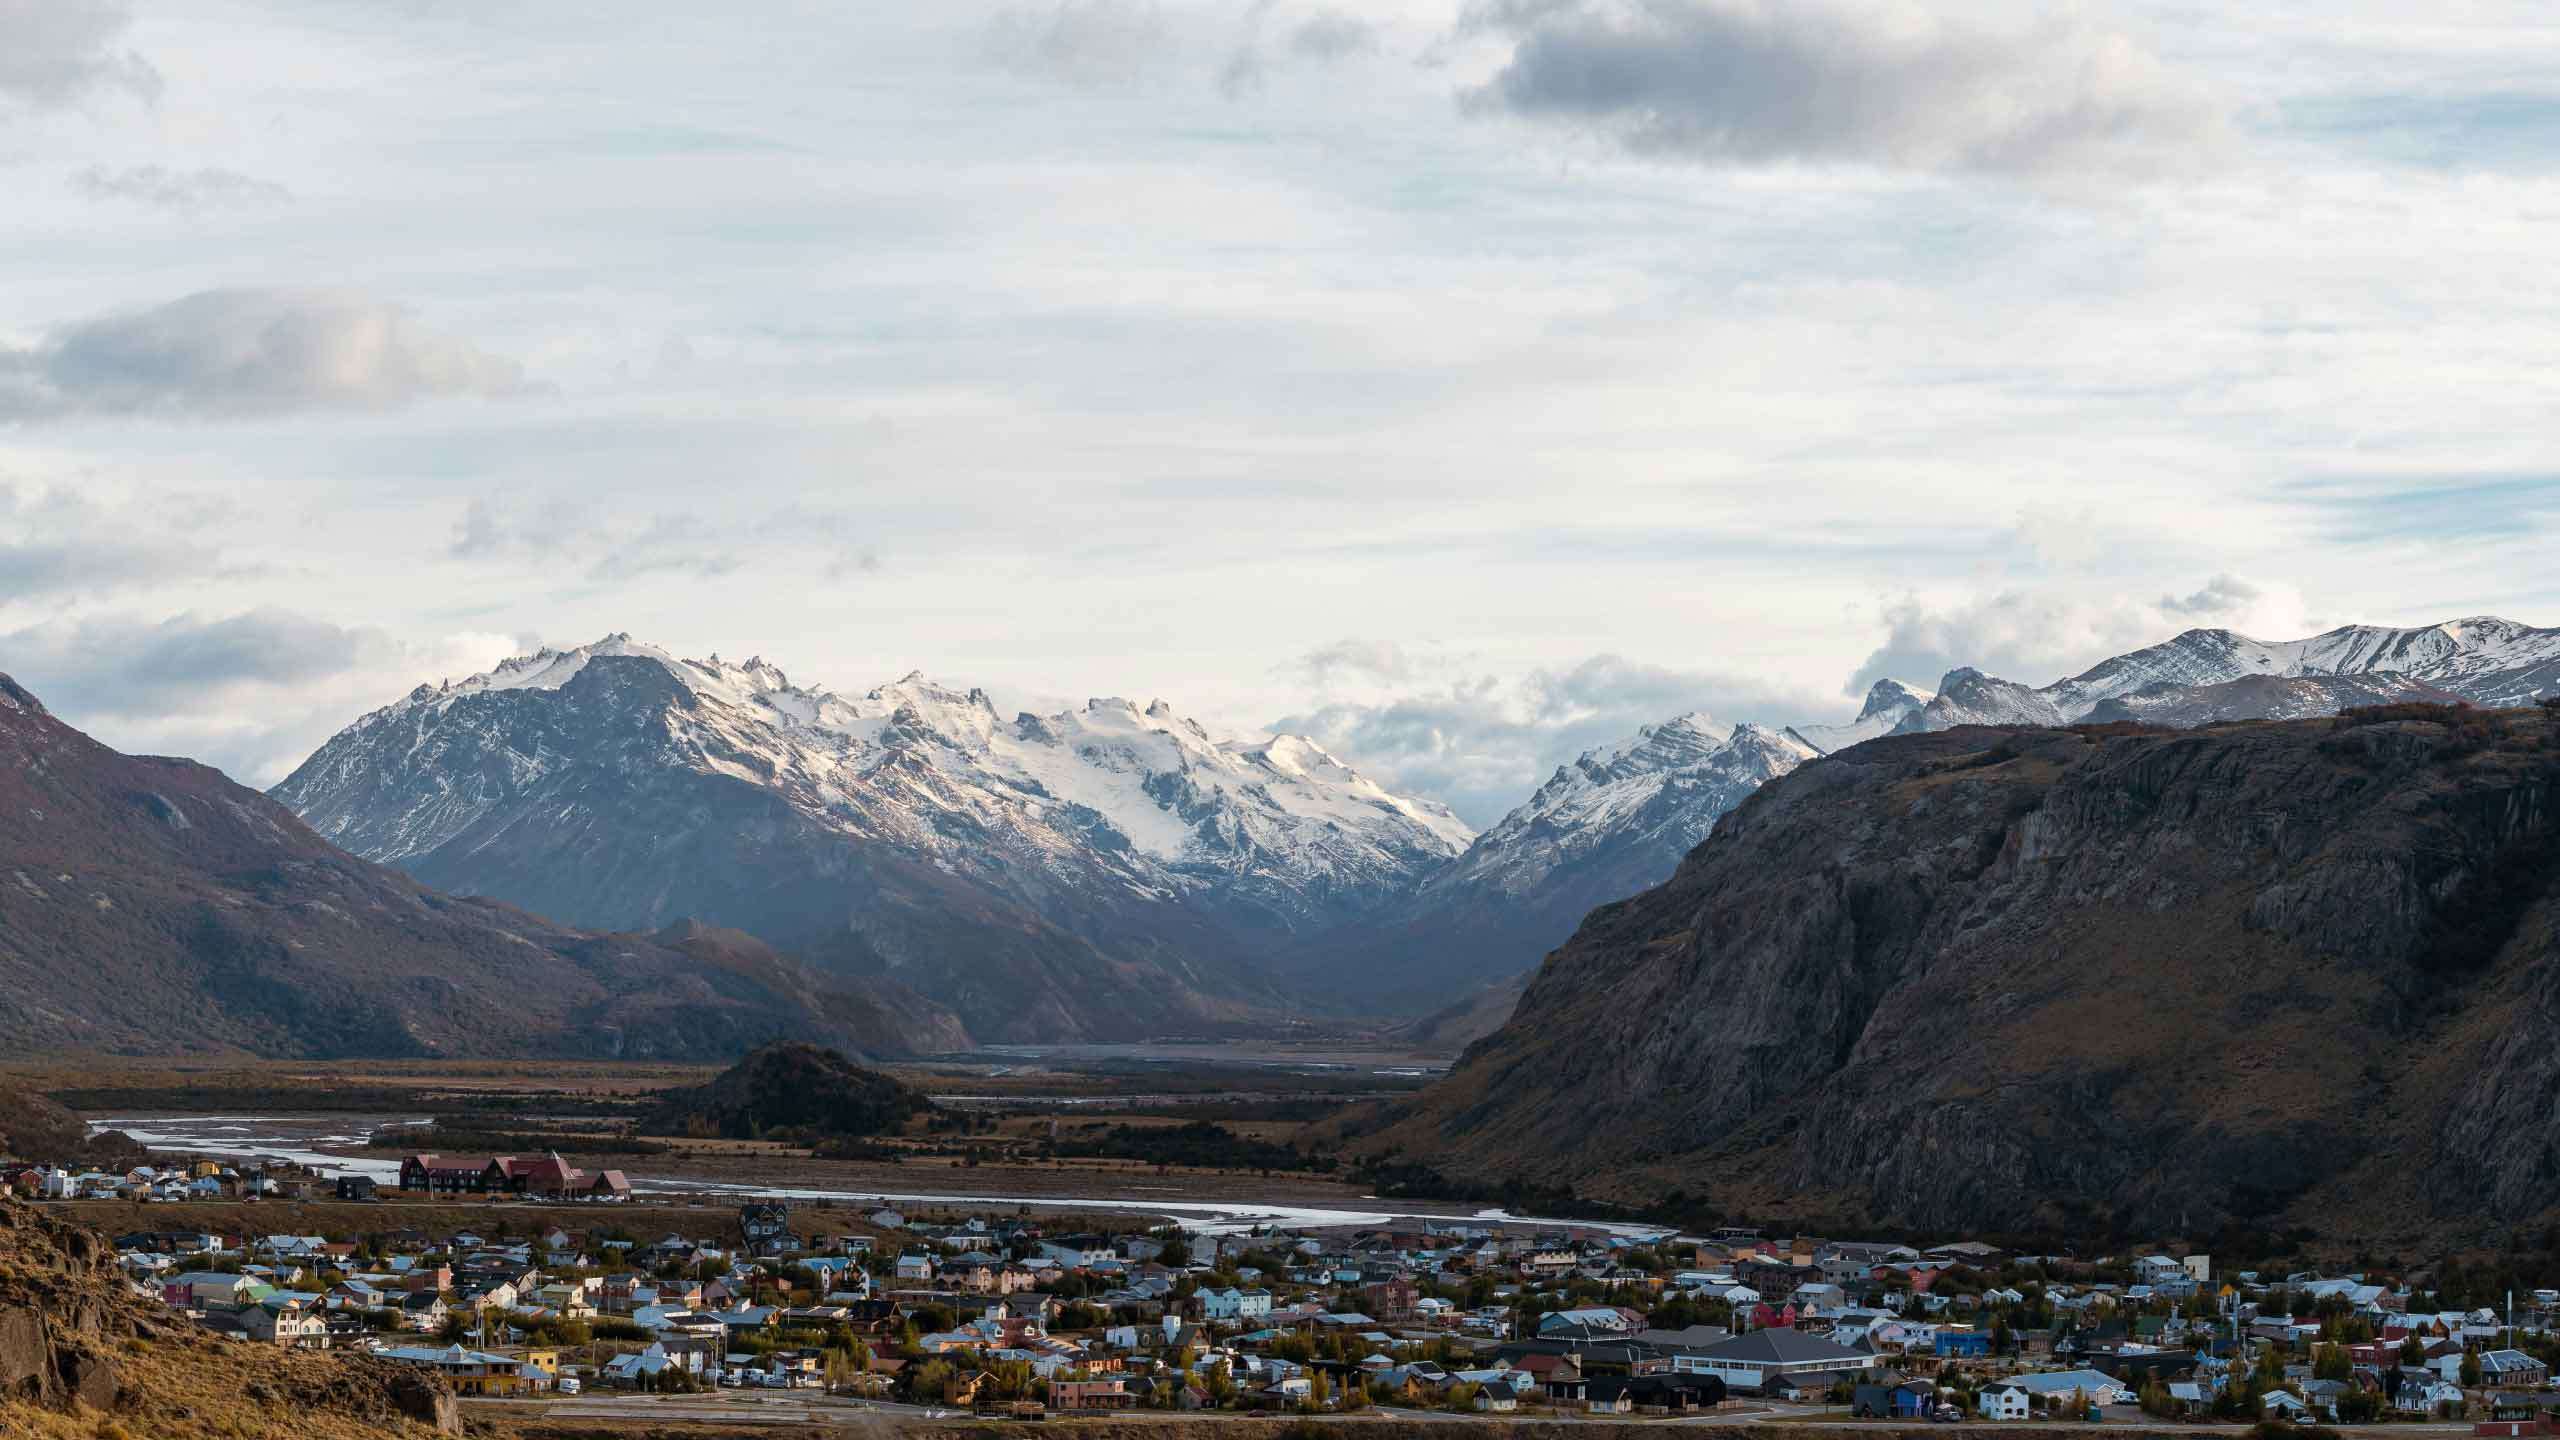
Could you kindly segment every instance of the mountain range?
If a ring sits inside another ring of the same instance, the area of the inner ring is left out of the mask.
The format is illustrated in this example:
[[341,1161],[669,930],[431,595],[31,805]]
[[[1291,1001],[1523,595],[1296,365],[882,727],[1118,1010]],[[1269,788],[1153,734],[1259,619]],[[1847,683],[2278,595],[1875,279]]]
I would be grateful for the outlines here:
[[802,1038],[874,1051],[967,1043],[967,1033],[947,1014],[893,987],[835,984],[751,938],[687,925],[653,936],[578,931],[491,900],[455,898],[327,844],[283,806],[192,761],[122,755],[63,723],[15,681],[0,676],[0,1043],[19,1050],[159,1053],[237,1051],[294,1056],[645,1056],[716,1059],[772,1038]]
[[455,684],[421,688],[337,735],[272,792],[328,839],[457,894],[496,896],[578,925],[646,929],[686,916],[763,935],[852,980],[895,979],[955,1012],[981,1042],[1122,1039],[1262,1024],[1291,1007],[1267,963],[1294,943],[1365,914],[1459,854],[1473,833],[1442,805],[1393,795],[1300,736],[1222,742],[1162,704],[1100,698],[1059,714],[1000,717],[983,691],[949,689],[915,675],[852,697],[796,685],[765,661],[685,660],[618,634],[593,645],[534,654]]
[[2392,702],[2507,704],[2560,690],[2560,632],[2478,618],[2406,631],[2357,626],[2294,643],[2197,630],[2038,688],[1956,669],[1931,692],[1881,680],[1849,723],[1782,727],[1683,714],[1577,758],[1481,835],[1437,803],[1394,793],[1300,736],[1221,738],[1163,705],[1100,698],[1058,713],[1001,716],[984,693],[911,677],[852,696],[797,685],[765,661],[684,660],[621,635],[418,690],[348,726],[265,798],[187,762],[120,755],[68,728],[12,683],[0,726],[0,1036],[63,1049],[238,1049],[287,1054],[726,1054],[767,1039],[808,1039],[870,1053],[931,1053],[982,1044],[1267,1033],[1296,1019],[1413,1017],[1432,1046],[1461,1047],[1507,1018],[1522,977],[1589,913],[1661,885],[1729,812],[1767,784],[1882,741],[1976,723],[2198,725],[2321,715]]
[[2404,700],[2509,703],[2560,687],[2560,633],[2484,617],[2417,629],[2347,627],[2305,641],[2266,643],[2223,630],[2194,630],[2039,688],[1957,668],[1931,692],[1882,679],[1847,724],[1780,727],[1680,715],[1560,767],[1528,800],[1479,835],[1438,803],[1390,792],[1301,736],[1222,739],[1161,703],[1098,699],[1058,714],[1001,716],[985,694],[912,676],[853,696],[795,684],[767,661],[685,660],[626,636],[508,661],[486,674],[417,690],[338,734],[272,792],[328,839],[455,894],[493,896],[581,927],[648,930],[684,917],[761,935],[844,981],[893,981],[956,1017],[978,1041],[1043,1042],[1264,1029],[1287,1015],[1425,1015],[1529,969],[1593,908],[1660,884],[1735,804],[1809,760],[1883,736],[1979,723],[2055,725],[2126,720],[2177,725],[2314,715]]
[[2524,711],[2397,705],[2351,716],[2169,728],[1974,726],[1891,736],[1795,768],[1734,810],[1664,885],[1593,912],[1532,979],[1513,1017],[1438,1084],[1359,1141],[1373,1155],[1478,1186],[1518,1177],[1644,1204],[1682,1193],[1692,1212],[1800,1223],[2109,1235],[2129,1228],[2208,1236],[2227,1224],[2442,1243],[2548,1218],[2560,1106],[2560,702]]

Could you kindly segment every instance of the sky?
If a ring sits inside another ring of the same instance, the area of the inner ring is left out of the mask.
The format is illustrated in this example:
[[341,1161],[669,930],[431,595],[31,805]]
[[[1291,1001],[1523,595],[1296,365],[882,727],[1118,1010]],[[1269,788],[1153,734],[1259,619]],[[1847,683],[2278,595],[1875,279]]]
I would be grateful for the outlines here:
[[1489,824],[1571,754],[1694,709],[1727,721],[1845,720],[1879,675],[1928,686],[1958,664],[2037,684],[2194,625],[2288,639],[2341,623],[2423,624],[2480,613],[2559,625],[2560,11],[2501,0],[1917,5],[1909,0],[974,0],[676,5],[657,0],[0,0],[0,667],[117,747],[196,756],[264,786],[363,710],[522,650],[624,631],[683,654],[765,655],[801,681],[856,692],[915,670],[1040,710],[1099,694],[1163,700],[1219,730],[1301,729],[1379,778]]

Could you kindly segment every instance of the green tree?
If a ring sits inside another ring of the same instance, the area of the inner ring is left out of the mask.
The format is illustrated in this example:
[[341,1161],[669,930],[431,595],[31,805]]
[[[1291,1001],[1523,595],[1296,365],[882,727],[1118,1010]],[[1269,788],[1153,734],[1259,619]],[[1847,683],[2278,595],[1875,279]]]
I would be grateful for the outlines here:
[[2459,1383],[2466,1389],[2476,1389],[2482,1382],[2483,1374],[2477,1350],[2466,1348],[2462,1356],[2459,1369]]

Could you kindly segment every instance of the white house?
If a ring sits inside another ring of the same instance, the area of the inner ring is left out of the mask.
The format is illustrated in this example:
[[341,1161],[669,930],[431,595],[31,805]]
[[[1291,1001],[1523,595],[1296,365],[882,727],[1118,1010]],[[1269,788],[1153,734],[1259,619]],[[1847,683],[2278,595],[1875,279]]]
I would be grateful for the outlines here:
[[2024,1387],[2010,1382],[2000,1382],[1983,1388],[1976,1395],[1983,1418],[1994,1420],[2023,1420],[2030,1416],[2032,1404],[2032,1394]]

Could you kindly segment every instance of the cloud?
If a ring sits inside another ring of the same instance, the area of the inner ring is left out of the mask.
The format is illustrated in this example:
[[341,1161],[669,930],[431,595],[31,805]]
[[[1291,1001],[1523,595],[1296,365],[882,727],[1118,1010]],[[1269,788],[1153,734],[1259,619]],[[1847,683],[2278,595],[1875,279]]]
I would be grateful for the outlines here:
[[2289,590],[2254,585],[2229,575],[2218,575],[2196,592],[2149,602],[2051,589],[2009,589],[1940,605],[1911,596],[1881,607],[1887,635],[1849,679],[1848,691],[1860,694],[1877,679],[1892,678],[1929,688],[1949,670],[1968,666],[2005,679],[2038,686],[2078,673],[2105,659],[2163,641],[2203,620],[2271,640],[2295,638],[2319,628],[2303,616],[2298,598]]
[[164,492],[147,505],[106,503],[93,476],[40,487],[0,478],[0,604],[100,596],[124,590],[248,573],[247,567],[226,564],[218,547],[201,539],[201,527],[218,517],[218,508],[197,497]]
[[465,634],[423,644],[399,641],[378,628],[347,627],[271,606],[217,618],[186,612],[155,621],[123,614],[52,620],[0,636],[6,668],[62,718],[122,750],[190,756],[216,765],[247,784],[271,785],[345,723],[431,676],[478,672],[514,650],[509,636]]
[[1154,69],[1167,52],[1171,29],[1162,7],[1151,0],[1056,0],[1052,3],[1016,5],[998,14],[988,32],[988,49],[997,62],[1021,75],[1087,87],[1101,87],[1137,79]]
[[144,59],[118,46],[132,19],[129,10],[105,0],[0,0],[0,100],[32,109],[68,106],[97,92],[119,90],[148,99],[159,93],[159,75]]
[[378,411],[439,395],[506,397],[532,390],[517,364],[421,326],[401,308],[334,290],[229,289],[200,292],[163,305],[75,322],[28,346],[0,346],[0,420],[30,421],[84,415],[147,415],[216,418],[321,410]]
[[1344,679],[1399,683],[1415,680],[1422,665],[1401,646],[1391,641],[1346,639],[1296,657],[1286,668],[1316,689],[1325,689]]
[[590,582],[609,583],[666,575],[712,578],[742,571],[751,557],[786,556],[812,565],[824,579],[835,582],[880,571],[883,561],[851,515],[814,506],[793,504],[756,516],[737,517],[661,511],[628,519],[610,508],[559,501],[530,506],[482,496],[468,501],[450,533],[446,552],[455,559],[497,564],[535,564],[551,574],[580,569]]
[[1368,21],[1348,12],[1327,10],[1304,19],[1290,30],[1288,44],[1292,53],[1310,60],[1335,61],[1349,58],[1370,50],[1377,42],[1377,28]]
[[675,575],[708,578],[734,572],[744,564],[743,557],[727,548],[722,530],[691,515],[669,514],[656,516],[639,532],[617,543],[589,567],[589,579],[600,581],[625,581],[655,575]]
[[2184,597],[2164,596],[2157,605],[2164,614],[2185,617],[2213,617],[2241,611],[2262,598],[2264,594],[2259,588],[2228,575],[2216,575],[2201,589]]
[[1643,726],[1703,710],[1728,723],[1745,719],[1789,724],[1821,707],[1755,679],[1650,665],[1613,655],[1595,655],[1569,667],[1536,669],[1510,679],[1479,673],[1467,661],[1416,653],[1386,642],[1348,638],[1300,656],[1285,669],[1319,686],[1375,683],[1384,693],[1337,698],[1272,722],[1273,730],[1309,735],[1391,788],[1438,797],[1479,828],[1497,820],[1553,769],[1585,751],[1627,739]]
[[2146,171],[2187,164],[2219,128],[2215,107],[2132,37],[2072,14],[2000,31],[1909,0],[1483,0],[1468,15],[1466,30],[1508,43],[1508,59],[1489,81],[1461,96],[1471,113],[1498,113],[1604,137],[1638,156],[1719,166],[1847,163],[1926,172],[2042,173]]
[[[1277,59],[1328,65],[1374,51],[1381,35],[1376,24],[1349,11],[1323,8],[1300,16],[1285,27],[1277,48]],[[1262,32],[1279,0],[1256,0],[1245,18],[1246,38],[1239,44],[1221,70],[1218,86],[1229,99],[1237,98],[1260,88],[1277,61]]]
[[284,187],[227,169],[207,168],[180,171],[157,165],[117,169],[93,165],[73,174],[74,188],[93,199],[127,202],[162,210],[189,214],[218,209],[256,207],[281,203],[292,198]]

